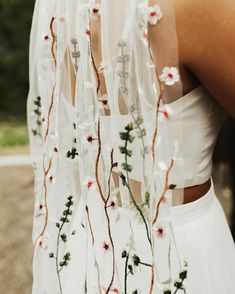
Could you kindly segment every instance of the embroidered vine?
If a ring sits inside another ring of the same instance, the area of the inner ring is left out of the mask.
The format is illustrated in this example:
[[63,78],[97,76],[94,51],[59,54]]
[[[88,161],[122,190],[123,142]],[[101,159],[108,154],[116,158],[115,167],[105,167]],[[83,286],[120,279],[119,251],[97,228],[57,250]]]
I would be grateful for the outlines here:
[[120,137],[124,142],[124,146],[119,146],[120,151],[124,156],[125,161],[121,164],[122,169],[125,171],[125,176],[124,173],[120,172],[119,175],[122,181],[122,184],[127,187],[129,193],[133,204],[136,209],[139,213],[144,223],[146,230],[147,238],[150,244],[152,243],[148,226],[147,221],[145,217],[143,212],[137,203],[132,192],[130,184],[129,174],[132,170],[133,167],[128,163],[128,158],[132,156],[133,155],[133,151],[129,149],[128,148],[128,144],[134,143],[133,142],[135,138],[132,134],[135,126],[132,122],[125,127],[125,131],[124,132],[120,132]]
[[96,161],[95,170],[96,181],[101,199],[103,201],[104,205],[104,210],[108,226],[108,234],[112,249],[112,276],[110,282],[106,291],[105,290],[105,294],[108,294],[113,284],[115,273],[115,250],[114,243],[112,235],[111,226],[111,224],[108,212],[110,195],[111,191],[111,179],[112,173],[114,168],[117,167],[117,163],[113,161],[113,155],[114,149],[111,150],[110,157],[110,169],[108,181],[108,195],[106,198],[103,191],[101,185],[99,177],[99,168],[101,153],[101,140],[100,125],[100,121],[98,121],[98,127],[97,131],[98,139],[98,149]]
[[41,131],[41,127],[42,123],[41,118],[41,98],[39,95],[34,101],[34,103],[35,107],[33,111],[35,116],[36,116],[36,127],[33,129],[32,130],[33,135],[36,136],[40,136],[38,137],[42,138]]
[[127,45],[125,41],[124,40],[120,40],[118,43],[118,47],[120,48],[120,54],[117,58],[117,63],[119,63],[121,68],[120,69],[118,72],[119,77],[121,78],[120,85],[119,87],[123,95],[127,95],[128,93],[128,89],[126,81],[128,77],[128,73],[126,70],[126,63],[129,59],[129,57],[126,53],[125,55],[125,49]]
[[77,139],[75,133],[76,135],[76,125],[74,122],[73,125],[74,135],[72,145],[71,151],[70,149],[67,153],[67,158],[74,159],[80,154],[78,154],[77,145]]
[[74,65],[75,71],[77,74],[78,68],[78,63],[80,56],[80,52],[78,48],[78,40],[75,38],[74,37],[71,41],[71,42],[74,47],[72,53],[72,57],[74,60]]
[[[59,260],[59,256],[60,244],[61,242],[66,243],[68,240],[68,236],[64,231],[63,233],[63,229],[66,223],[69,223],[73,212],[73,207],[74,203],[73,200],[73,196],[70,195],[67,199],[67,201],[65,204],[65,209],[63,212],[63,214],[60,219],[56,224],[57,229],[58,228],[57,240],[56,247],[56,251],[54,254],[53,252],[49,253],[49,257],[51,258],[55,258],[56,265],[56,269],[59,286],[61,294],[63,293],[62,288],[62,286],[60,274],[63,269],[64,268],[68,266],[69,262],[71,259],[71,253],[69,252],[65,253],[62,260]],[[76,231],[75,230],[70,234],[75,235]]]

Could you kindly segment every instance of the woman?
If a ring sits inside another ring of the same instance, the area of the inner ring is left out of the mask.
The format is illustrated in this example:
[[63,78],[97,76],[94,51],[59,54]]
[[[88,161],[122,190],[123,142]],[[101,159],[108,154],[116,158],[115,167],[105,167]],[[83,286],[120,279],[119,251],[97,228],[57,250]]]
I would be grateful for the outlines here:
[[[215,195],[211,175],[211,158],[217,135],[225,117],[225,113],[220,104],[234,116],[234,87],[232,82],[235,60],[232,54],[234,45],[229,37],[235,24],[230,21],[233,6],[228,12],[223,10],[226,4],[213,3],[213,8],[206,4],[176,1],[175,5],[171,0],[148,1],[144,0],[60,1],[36,0],[31,35],[30,58],[30,88],[28,100],[28,122],[35,177],[35,212],[33,233],[34,251],[33,271],[34,275],[33,294],[70,293],[114,293],[209,294],[234,293],[235,257],[235,247],[222,209]],[[220,37],[222,45],[218,47],[214,29]],[[212,15],[211,20],[207,22],[209,11]]]

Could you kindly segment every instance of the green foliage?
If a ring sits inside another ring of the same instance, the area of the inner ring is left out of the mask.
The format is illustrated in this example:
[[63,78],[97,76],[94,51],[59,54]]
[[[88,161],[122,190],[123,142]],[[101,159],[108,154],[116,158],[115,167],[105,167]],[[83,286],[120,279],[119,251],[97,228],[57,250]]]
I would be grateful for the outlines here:
[[0,148],[5,147],[20,146],[29,144],[28,143],[28,134],[27,129],[25,123],[19,122],[18,123],[14,122],[10,122],[6,123],[1,123],[0,126]]
[[25,119],[26,111],[26,102],[28,90],[28,55],[29,37],[31,22],[33,11],[34,1],[30,0],[0,0],[0,23],[1,27],[0,34],[0,73],[1,71],[0,80],[0,92],[1,96],[0,101],[0,120],[11,119]]

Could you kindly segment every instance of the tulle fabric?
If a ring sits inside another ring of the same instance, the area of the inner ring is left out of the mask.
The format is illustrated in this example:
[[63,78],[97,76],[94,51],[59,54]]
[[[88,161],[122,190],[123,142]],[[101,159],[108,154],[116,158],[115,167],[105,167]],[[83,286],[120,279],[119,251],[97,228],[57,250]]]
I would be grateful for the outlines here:
[[[33,294],[112,293],[183,293],[189,267],[194,267],[188,263],[182,231],[175,236],[171,220],[172,192],[177,183],[169,182],[169,175],[174,167],[184,170],[184,159],[180,157],[178,137],[169,141],[166,121],[171,118],[171,109],[167,104],[182,96],[182,87],[178,67],[178,51],[173,4],[171,0],[149,3],[145,0],[103,0],[99,2],[84,0],[36,0],[32,25],[30,45],[30,87],[28,99],[28,121],[31,151],[35,176],[35,203],[33,232],[34,254],[33,272],[34,276]],[[159,38],[157,56],[153,57],[148,40],[149,26],[158,26],[157,33]],[[179,138],[183,138],[185,124],[183,118],[178,129]],[[178,254],[178,241],[182,251]],[[157,132],[161,123],[161,134]],[[99,44],[98,49],[92,44]]]

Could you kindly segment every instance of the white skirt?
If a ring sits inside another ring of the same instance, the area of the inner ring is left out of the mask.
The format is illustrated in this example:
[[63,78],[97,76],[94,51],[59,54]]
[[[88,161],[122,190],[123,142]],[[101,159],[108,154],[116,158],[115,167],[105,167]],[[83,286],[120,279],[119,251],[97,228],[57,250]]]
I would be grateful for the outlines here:
[[[156,238],[156,248],[155,252],[156,264],[159,264],[158,272],[159,284],[155,286],[153,294],[163,293],[164,283],[170,278],[178,277],[178,254],[181,261],[186,260],[188,267],[187,279],[184,283],[185,293],[183,289],[175,292],[174,288],[171,289],[171,293],[202,294],[235,294],[235,245],[222,207],[216,196],[214,189],[213,180],[211,188],[203,197],[191,203],[172,207],[170,213],[173,232],[177,249],[172,245],[170,256],[167,256],[166,245],[169,240],[166,235],[161,238]],[[148,243],[145,237],[145,230],[144,226],[137,223],[135,217],[131,218],[129,212],[124,209],[120,209],[121,217],[124,224],[127,217],[134,231],[133,235],[136,246],[135,250],[138,256],[145,256],[144,263],[151,264],[151,256],[148,249]],[[147,271],[143,270],[140,267],[133,275],[129,274],[126,293],[140,293],[145,294],[149,293],[149,287],[151,279],[151,270]],[[113,226],[114,237],[120,240],[125,240],[128,229],[118,224],[115,229]],[[119,262],[117,266],[120,280],[125,281],[124,262],[119,259]],[[120,256],[123,245],[116,249],[116,255]],[[164,224],[164,220],[159,219],[159,225]],[[168,275],[170,266],[173,277]],[[118,293],[125,293],[123,286]]]

